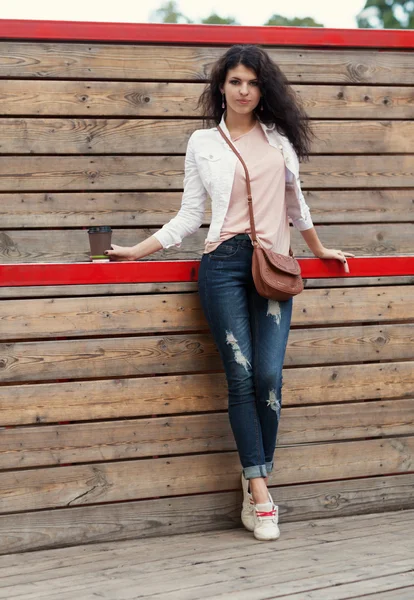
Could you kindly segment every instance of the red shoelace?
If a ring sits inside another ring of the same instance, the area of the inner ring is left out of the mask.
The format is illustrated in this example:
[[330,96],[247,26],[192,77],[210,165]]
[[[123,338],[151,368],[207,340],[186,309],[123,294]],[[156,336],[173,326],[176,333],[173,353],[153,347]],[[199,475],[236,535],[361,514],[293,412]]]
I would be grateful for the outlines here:
[[256,514],[259,517],[272,517],[276,516],[276,510],[274,509],[271,511],[266,512],[262,511],[257,511]]

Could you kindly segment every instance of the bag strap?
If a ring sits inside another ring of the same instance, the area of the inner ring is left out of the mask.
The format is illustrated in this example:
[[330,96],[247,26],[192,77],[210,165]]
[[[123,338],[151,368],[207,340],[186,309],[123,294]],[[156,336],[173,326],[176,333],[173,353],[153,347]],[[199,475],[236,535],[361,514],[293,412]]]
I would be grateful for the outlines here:
[[252,200],[251,185],[249,173],[245,162],[238,151],[233,144],[227,137],[219,125],[218,124],[217,128],[220,134],[236,155],[240,161],[244,169],[246,177],[247,191],[247,197],[251,229],[252,239],[253,245],[258,245],[256,234],[255,224],[252,204]]
[[[255,247],[259,245],[256,235],[255,223],[253,209],[252,204],[252,200],[251,185],[249,173],[245,162],[240,154],[236,148],[233,144],[227,137],[219,125],[217,125],[217,129],[223,138],[233,151],[240,161],[244,169],[246,177],[247,192],[247,196],[251,229],[252,238],[252,242]],[[289,255],[293,257],[293,253],[291,247],[289,247]]]

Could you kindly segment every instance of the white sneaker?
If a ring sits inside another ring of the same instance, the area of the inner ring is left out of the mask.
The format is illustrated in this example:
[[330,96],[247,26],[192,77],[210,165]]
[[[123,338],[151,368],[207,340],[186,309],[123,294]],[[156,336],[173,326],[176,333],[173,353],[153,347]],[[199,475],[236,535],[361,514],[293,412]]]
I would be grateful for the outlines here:
[[243,499],[241,515],[241,519],[244,526],[248,531],[254,531],[254,503],[253,499],[252,494],[248,492],[249,480],[245,479],[243,471],[241,477],[243,493]]
[[254,520],[254,525],[253,532],[256,539],[264,541],[278,539],[280,535],[280,531],[278,525],[278,506],[275,505],[269,493],[269,502],[264,504],[255,504],[253,512]]

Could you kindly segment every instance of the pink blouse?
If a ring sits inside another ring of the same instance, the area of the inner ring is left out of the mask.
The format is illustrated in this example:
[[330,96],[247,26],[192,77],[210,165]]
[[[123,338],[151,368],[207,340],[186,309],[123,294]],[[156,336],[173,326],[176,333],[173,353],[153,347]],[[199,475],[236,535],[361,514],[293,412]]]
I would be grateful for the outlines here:
[[[280,151],[269,144],[259,123],[257,121],[255,126],[248,132],[232,140],[245,162],[250,175],[253,203],[253,210],[255,221],[257,238],[263,247],[283,254],[288,255],[290,242],[290,232],[285,197],[285,164],[283,156]],[[237,159],[235,175],[228,209],[218,242],[206,242],[204,253],[212,252],[222,242],[240,233],[251,233],[247,199],[246,177],[241,161]]]

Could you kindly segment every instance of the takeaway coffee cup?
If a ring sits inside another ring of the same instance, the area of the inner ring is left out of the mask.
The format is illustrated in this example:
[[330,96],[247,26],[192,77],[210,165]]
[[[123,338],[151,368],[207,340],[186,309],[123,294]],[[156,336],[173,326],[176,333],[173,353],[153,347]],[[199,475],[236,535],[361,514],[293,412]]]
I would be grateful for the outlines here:
[[89,237],[91,258],[92,262],[109,262],[109,256],[104,255],[104,251],[111,248],[111,241],[112,231],[111,227],[107,226],[98,226],[96,227],[90,227],[88,230]]

